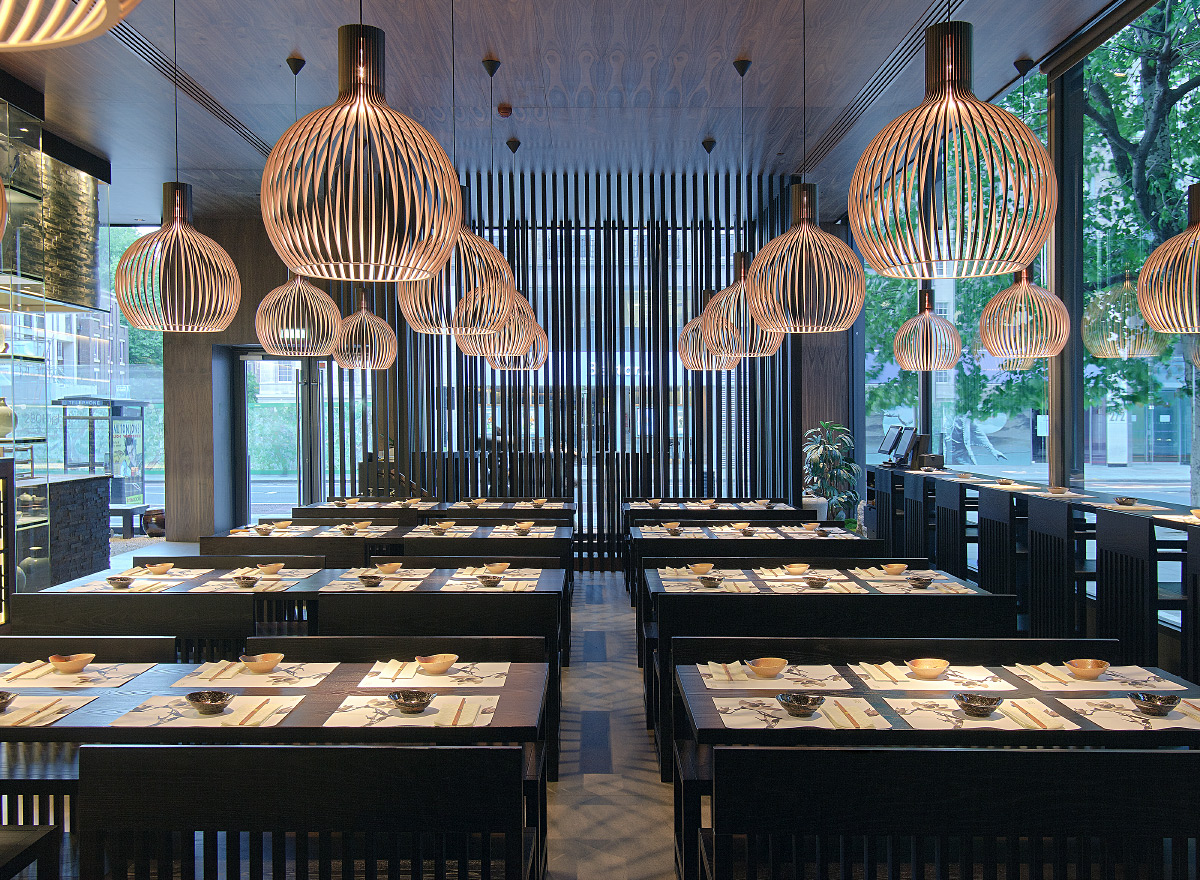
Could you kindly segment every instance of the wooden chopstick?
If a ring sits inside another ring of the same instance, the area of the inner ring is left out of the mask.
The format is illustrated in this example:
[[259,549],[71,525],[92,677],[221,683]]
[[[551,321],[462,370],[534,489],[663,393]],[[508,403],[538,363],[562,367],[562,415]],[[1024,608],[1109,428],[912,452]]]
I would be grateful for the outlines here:
[[42,707],[31,712],[13,722],[12,726],[19,726],[34,717],[48,710],[60,702],[62,698],[57,698]]
[[403,661],[397,668],[393,673],[390,679],[392,682],[396,681],[399,674],[409,665],[409,661]]
[[221,675],[222,675],[231,668],[237,665],[239,661],[230,661],[214,673],[203,680],[214,681]]
[[1009,702],[1042,729],[1047,729],[1047,725],[1014,700]]
[[261,709],[270,702],[270,698],[267,698],[255,707],[238,722],[238,726],[244,725]]
[[465,697],[460,699],[460,703],[450,726],[457,726],[458,722],[465,707]]
[[898,683],[898,681],[883,664],[871,664],[880,672],[882,672],[893,683]]
[[840,701],[835,699],[834,702],[835,705],[853,725],[855,729],[861,729],[861,725],[857,721]]
[[1052,672],[1046,669],[1040,664],[1033,665],[1041,672],[1062,684],[1069,685],[1070,683],[1056,675]]
[[21,670],[14,674],[11,672],[3,678],[6,681],[12,681],[29,673],[37,670],[47,665],[47,661],[34,661],[34,665]]

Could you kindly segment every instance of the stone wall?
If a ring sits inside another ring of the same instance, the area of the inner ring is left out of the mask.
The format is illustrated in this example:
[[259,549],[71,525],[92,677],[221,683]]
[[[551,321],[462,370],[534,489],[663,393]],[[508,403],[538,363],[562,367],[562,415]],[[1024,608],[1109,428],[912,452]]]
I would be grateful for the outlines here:
[[99,222],[96,179],[42,153],[43,179],[43,201],[42,205],[44,278],[46,297],[56,301],[93,308],[99,305],[98,253],[99,243]]
[[110,500],[109,475],[52,481],[49,486],[49,507],[51,518],[49,557],[51,566],[51,584],[56,585],[80,577],[107,569],[109,565],[109,504]]

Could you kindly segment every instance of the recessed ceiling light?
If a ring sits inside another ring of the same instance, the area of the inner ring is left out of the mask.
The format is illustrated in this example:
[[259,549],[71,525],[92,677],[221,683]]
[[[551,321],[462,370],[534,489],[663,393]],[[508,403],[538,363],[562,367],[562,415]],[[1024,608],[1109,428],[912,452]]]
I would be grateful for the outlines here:
[[29,129],[24,127],[19,128],[20,133],[21,132],[25,132],[26,134],[29,130]]

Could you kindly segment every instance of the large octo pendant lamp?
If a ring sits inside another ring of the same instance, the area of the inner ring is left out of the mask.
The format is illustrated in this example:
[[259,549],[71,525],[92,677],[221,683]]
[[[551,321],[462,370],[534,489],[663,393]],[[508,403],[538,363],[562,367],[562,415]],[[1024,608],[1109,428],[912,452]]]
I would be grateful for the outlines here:
[[[684,326],[678,339],[678,352],[682,364],[686,370],[711,372],[733,370],[742,360],[740,353],[727,353],[710,349],[704,340],[703,323],[703,313],[687,322]],[[720,330],[720,335],[726,338],[741,340],[735,329],[731,325]],[[710,297],[712,292],[707,290],[703,296]]]
[[1200,334],[1200,199],[1200,184],[1195,183],[1188,186],[1188,226],[1183,232],[1169,239],[1154,250],[1145,263],[1138,279],[1137,294],[1139,308],[1149,326],[1160,333]]
[[326,357],[332,354],[342,322],[341,311],[329,295],[298,275],[268,293],[260,303],[256,312],[255,325],[258,338],[267,354],[286,357]]
[[1081,325],[1082,340],[1092,357],[1099,359],[1156,358],[1165,352],[1170,342],[1169,337],[1154,331],[1148,326],[1138,306],[1136,289],[1127,270],[1123,284],[1115,285],[1093,294],[1084,313]]
[[1057,356],[1062,350],[1068,337],[1070,326],[1069,314],[1063,302],[1048,291],[1032,282],[1032,271],[1028,267],[1014,274],[1014,284],[997,294],[984,306],[980,321],[980,339],[985,348],[994,356],[1001,359],[1022,360]]
[[285,264],[296,274],[337,280],[387,282],[422,280],[437,274],[448,260],[461,226],[461,197],[456,173],[440,144],[425,128],[387,105],[384,94],[384,32],[378,28],[357,24],[339,28],[339,97],[332,105],[306,115],[286,131],[273,148],[263,171],[260,201],[263,219],[272,244]]
[[485,359],[492,368],[501,371],[524,371],[531,372],[540,369],[546,362],[548,355],[548,338],[546,332],[539,324],[535,324],[533,329],[535,334],[533,344],[525,354],[519,355],[502,355],[488,354]]
[[365,290],[360,295],[360,305],[359,310],[345,318],[341,324],[333,352],[333,358],[344,370],[385,370],[394,363],[397,351],[397,338],[393,330],[387,322],[367,309]]
[[745,278],[749,262],[749,254],[737,251],[734,255],[734,283],[719,292],[711,299],[701,315],[705,344],[714,351],[746,357],[770,357],[778,351],[784,338],[784,334],[763,329],[751,313],[746,292]]
[[71,45],[88,41],[110,30],[138,5],[141,0],[3,0],[0,4],[0,52],[12,52],[47,49]]
[[925,98],[918,107],[898,117],[874,138],[860,158],[850,184],[848,206],[853,239],[869,265],[881,275],[898,278],[964,278],[1016,272],[1034,262],[1050,233],[1057,204],[1057,183],[1050,156],[1036,135],[1015,115],[978,99],[972,92],[972,26],[967,22],[934,23],[925,30]]
[[919,293],[919,313],[901,326],[894,339],[894,356],[899,367],[904,370],[921,372],[951,370],[956,365],[961,354],[961,337],[955,327],[947,320],[934,312],[932,288],[922,288]]

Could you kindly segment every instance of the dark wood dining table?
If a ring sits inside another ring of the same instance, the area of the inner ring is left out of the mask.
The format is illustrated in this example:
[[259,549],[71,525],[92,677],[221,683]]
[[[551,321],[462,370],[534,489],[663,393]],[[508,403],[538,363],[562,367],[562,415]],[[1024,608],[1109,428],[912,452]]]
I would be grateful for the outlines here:
[[[556,558],[560,560],[564,569],[573,571],[573,527],[550,522],[543,522],[531,514],[524,518],[535,523],[535,533],[525,536],[518,535],[501,527],[502,523],[482,524],[473,522],[476,518],[472,510],[445,517],[453,521],[460,519],[473,526],[468,534],[454,531],[439,537],[420,527],[406,530],[403,538],[405,554],[410,556],[503,557],[507,556]],[[552,534],[537,530],[537,526],[553,527]],[[514,522],[523,518],[510,515],[504,519]]]
[[[334,524],[306,525],[301,521],[267,536],[260,536],[249,527],[242,533],[227,532],[199,538],[199,552],[203,555],[312,555],[323,556],[328,567],[351,567],[367,564],[372,556],[398,555],[404,552],[403,537],[408,528],[381,520],[378,527],[348,535],[341,533]],[[371,517],[348,513],[344,522],[369,521]]]

